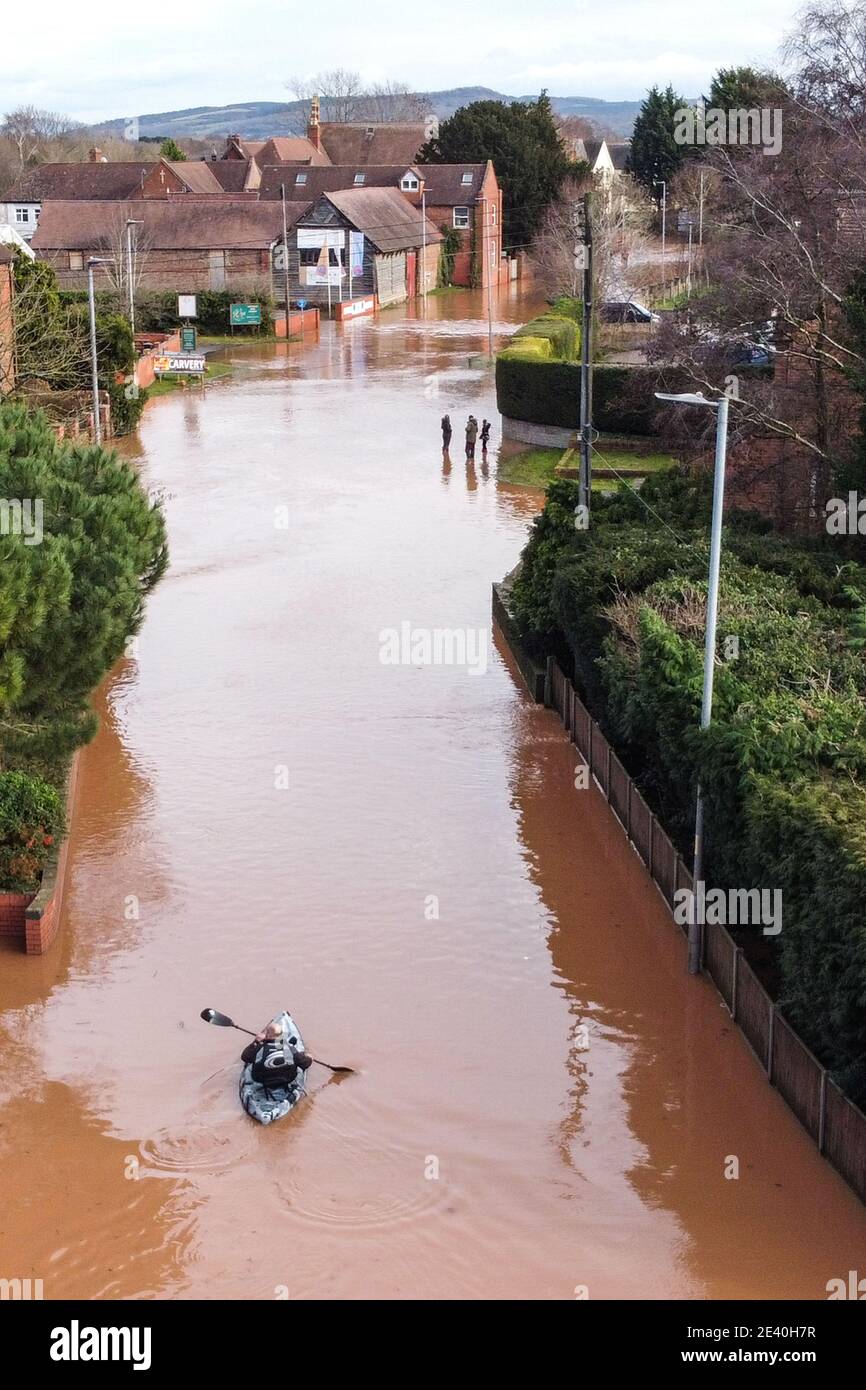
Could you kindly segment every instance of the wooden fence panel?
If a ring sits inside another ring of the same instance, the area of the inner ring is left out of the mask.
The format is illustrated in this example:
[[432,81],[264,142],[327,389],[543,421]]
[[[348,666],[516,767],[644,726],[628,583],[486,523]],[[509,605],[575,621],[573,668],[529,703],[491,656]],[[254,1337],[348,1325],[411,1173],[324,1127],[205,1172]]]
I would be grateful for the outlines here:
[[866,1116],[848,1099],[831,1079],[827,1077],[825,1104],[824,1154],[861,1199],[866,1203]]
[[593,774],[604,792],[607,793],[608,787],[608,768],[609,744],[596,724],[593,729],[591,755],[591,765]]
[[717,924],[704,924],[704,945],[705,967],[728,1006],[732,1003],[733,991],[735,944],[725,928]]
[[673,911],[677,871],[677,852],[671,840],[654,817],[653,822],[653,876],[667,903]]
[[767,1069],[771,1005],[771,998],[742,954],[738,963],[737,981],[737,1004],[735,1018],[765,1070]]
[[821,1074],[823,1069],[778,1011],[775,1018],[772,1063],[772,1081],[812,1137],[818,1140],[821,1103]]
[[587,761],[590,748],[590,734],[591,718],[585,707],[575,694],[572,736],[573,741]]
[[633,783],[631,797],[631,839],[645,865],[650,865],[652,817],[648,806],[637,788]]
[[622,764],[611,748],[610,759],[610,782],[608,792],[610,804],[627,834],[630,834],[629,815],[629,788],[631,780]]

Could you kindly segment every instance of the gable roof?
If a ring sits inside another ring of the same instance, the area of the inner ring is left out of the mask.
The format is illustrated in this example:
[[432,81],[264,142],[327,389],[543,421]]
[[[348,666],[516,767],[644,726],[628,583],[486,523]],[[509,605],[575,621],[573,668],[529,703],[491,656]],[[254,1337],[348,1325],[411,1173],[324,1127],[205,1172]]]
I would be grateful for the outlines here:
[[165,161],[168,166],[187,186],[191,192],[206,194],[225,192],[223,188],[212,171],[210,165],[203,161],[183,161],[177,162]]
[[[153,250],[172,249],[253,249],[270,247],[282,232],[282,211],[279,203],[248,198],[200,198],[191,194],[179,198],[137,200],[132,204],[80,200],[48,201],[43,207],[31,246],[42,254],[68,249],[96,251],[111,243],[115,229],[133,208],[135,217],[142,219],[141,244]],[[307,210],[309,203],[287,203],[287,220],[290,226]]]
[[320,127],[320,141],[331,163],[337,165],[398,164],[411,165],[427,137],[425,123],[358,123],[323,123]]
[[[428,204],[436,206],[459,206],[472,203],[479,196],[488,166],[488,162],[471,164],[424,164],[415,166],[425,181],[425,191]],[[464,183],[464,176],[471,176],[471,181]]]
[[[423,236],[420,212],[394,187],[352,189],[327,193],[319,202],[330,203],[353,227],[362,232],[378,251],[386,253],[419,247],[424,239],[429,243],[442,241],[442,234],[429,219],[425,219]],[[309,217],[315,216],[317,206],[310,211]]]
[[304,161],[315,166],[327,166],[331,161],[324,149],[317,148],[307,136],[278,137],[268,139],[255,154],[260,165],[288,162]]
[[139,188],[144,178],[158,166],[159,159],[146,162],[52,162],[33,167],[20,175],[5,196],[5,201],[39,202],[49,199],[85,198],[90,199],[115,199],[127,197]]
[[287,197],[300,197],[316,199],[324,192],[352,189],[356,173],[364,173],[364,187],[396,187],[406,170],[405,165],[367,166],[334,166],[316,167],[279,164],[263,167],[259,193],[262,198],[280,198],[280,184],[285,183]]
[[257,165],[254,159],[237,160],[224,158],[207,161],[207,167],[223,191],[229,193],[241,193],[249,186],[254,188]]

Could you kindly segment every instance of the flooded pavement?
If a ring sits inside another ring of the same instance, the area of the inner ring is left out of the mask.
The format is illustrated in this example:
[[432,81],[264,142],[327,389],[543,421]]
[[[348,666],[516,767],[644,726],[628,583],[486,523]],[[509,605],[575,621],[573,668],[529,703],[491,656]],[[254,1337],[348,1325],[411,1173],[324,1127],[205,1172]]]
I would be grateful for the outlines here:
[[[237,372],[209,389],[155,400],[128,452],[166,499],[173,567],[151,598],[135,655],[115,670],[97,695],[102,730],[84,755],[72,846],[73,882],[60,942],[48,958],[0,954],[0,1149],[4,1182],[0,1275],[43,1278],[46,1297],[570,1299],[582,1285],[596,1298],[816,1298],[863,1259],[866,1215],[762,1078],[711,986],[686,977],[684,943],[596,790],[574,790],[575,753],[554,715],[531,704],[504,654],[491,646],[474,667],[383,664],[383,631],[490,630],[490,582],[514,566],[539,496],[496,484],[496,455],[467,469],[459,445],[468,412],[497,421],[490,368],[468,364],[487,342],[482,301],[466,293],[433,297],[425,320],[401,310],[323,331],[318,344],[232,349]],[[197,1015],[210,1005],[254,1029],[288,1006],[316,1056],[360,1069],[340,1082],[313,1067],[309,1100],[268,1130],[242,1115],[236,1093],[241,1034],[206,1027]],[[514,292],[495,306],[498,338],[535,307]],[[442,467],[438,419],[448,409],[456,427],[451,463]],[[739,1180],[724,1178],[730,1155],[739,1158]]]

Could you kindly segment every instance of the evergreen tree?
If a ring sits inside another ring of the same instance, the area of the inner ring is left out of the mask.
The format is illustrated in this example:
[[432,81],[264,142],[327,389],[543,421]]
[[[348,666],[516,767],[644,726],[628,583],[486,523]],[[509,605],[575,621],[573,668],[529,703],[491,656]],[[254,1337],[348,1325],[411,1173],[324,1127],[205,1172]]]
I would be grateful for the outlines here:
[[775,72],[746,66],[719,69],[712,79],[709,96],[705,99],[707,107],[726,111],[742,109],[746,110],[779,107],[789,95],[789,90],[783,79]]
[[663,92],[654,86],[648,94],[635,121],[628,163],[629,170],[637,180],[658,203],[661,199],[661,189],[655,185],[661,181],[670,182],[689,153],[688,148],[677,143],[674,136],[676,113],[688,106],[686,100],[674,92],[670,84]]
[[506,247],[527,246],[539,228],[547,208],[560,192],[564,178],[581,170],[570,159],[557,130],[548,96],[544,91],[538,99],[529,102],[477,101],[459,109],[441,125],[439,134],[425,145],[419,155],[420,162],[443,163],[479,163],[492,159],[504,196],[504,229]]
[[185,153],[173,138],[169,137],[162,141],[160,148],[160,156],[164,159],[171,162],[185,162],[187,158]]
[[144,597],[167,567],[167,548],[162,510],[147,497],[133,469],[114,454],[96,446],[59,444],[42,414],[30,412],[23,404],[0,405],[0,497],[40,503],[41,516],[31,511],[29,522],[41,521],[41,540],[33,544],[33,526],[4,525],[0,574],[0,762],[54,770],[68,752],[92,735],[95,720],[89,709],[89,694],[118,658],[142,620]]

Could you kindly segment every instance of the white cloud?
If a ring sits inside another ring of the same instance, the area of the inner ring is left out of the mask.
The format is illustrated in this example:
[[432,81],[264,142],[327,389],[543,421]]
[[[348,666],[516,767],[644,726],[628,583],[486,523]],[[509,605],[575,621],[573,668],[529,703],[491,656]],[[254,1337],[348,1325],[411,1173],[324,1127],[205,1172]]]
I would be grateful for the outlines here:
[[285,0],[249,0],[240,10],[234,0],[209,0],[208,5],[156,10],[117,6],[116,0],[91,0],[86,9],[73,9],[57,0],[43,0],[37,29],[26,6],[7,7],[3,22],[4,106],[30,101],[87,120],[195,106],[257,100],[289,101],[288,77],[336,66],[355,68],[371,81],[391,77],[423,90],[480,84],[520,96],[547,86],[553,94],[635,99],[651,84],[672,82],[688,95],[706,89],[712,72],[725,63],[774,61],[780,40],[793,21],[799,0],[737,0],[698,11],[674,0],[569,0],[472,0],[442,0],[430,10],[407,9],[403,0],[381,0],[373,7],[359,7],[355,0],[331,0],[311,17]]

